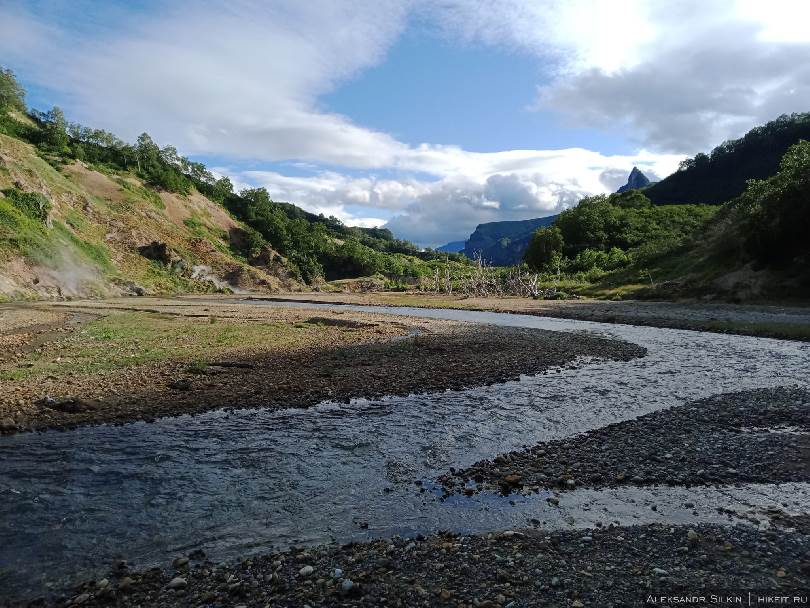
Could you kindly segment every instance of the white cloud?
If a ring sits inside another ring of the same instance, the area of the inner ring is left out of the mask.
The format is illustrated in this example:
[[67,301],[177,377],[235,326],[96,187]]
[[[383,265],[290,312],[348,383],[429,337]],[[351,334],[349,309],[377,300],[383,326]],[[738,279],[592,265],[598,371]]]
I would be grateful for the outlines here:
[[[513,151],[493,153],[472,153],[454,149],[442,159],[443,178],[432,181],[418,180],[411,177],[380,179],[372,177],[353,178],[333,171],[325,171],[311,177],[288,177],[275,172],[231,170],[230,174],[236,183],[266,187],[275,200],[295,201],[312,212],[336,216],[356,224],[347,213],[347,207],[375,208],[396,214],[386,225],[398,235],[423,245],[435,246],[451,240],[462,240],[470,234],[477,224],[488,221],[531,218],[553,214],[576,203],[582,197],[591,194],[612,192],[625,181],[632,167],[637,165],[651,178],[673,172],[682,156],[676,155],[655,155],[644,151],[632,156],[608,156],[577,148],[554,151]],[[427,161],[419,154],[402,159],[403,165],[420,167]],[[424,153],[430,158],[442,158],[442,152],[432,149]]]
[[[366,0],[355,2],[276,0],[236,0],[227,4],[185,0],[147,15],[124,10],[105,28],[93,20],[92,5],[0,5],[0,56],[31,79],[62,92],[70,116],[133,140],[142,129],[188,154],[213,154],[227,160],[227,172],[238,185],[266,185],[274,198],[296,202],[313,211],[336,215],[350,223],[377,224],[386,218],[399,235],[427,245],[463,238],[481,221],[535,217],[555,212],[586,194],[614,191],[635,163],[651,176],[664,176],[676,167],[679,156],[646,152],[625,156],[607,156],[585,149],[472,152],[437,142],[411,145],[320,107],[320,96],[384,60],[388,50],[409,23],[439,29],[453,41],[506,47],[536,56],[543,72],[536,100],[525,100],[541,111],[554,110],[575,124],[620,129],[650,150],[693,154],[786,111],[802,110],[810,97],[808,6],[803,0],[715,0],[711,2],[632,0],[442,0]],[[297,161],[309,165],[308,177],[244,169],[245,162]]]
[[806,110],[810,92],[810,68],[804,58],[810,55],[810,4],[803,0],[714,0],[710,2],[694,0],[613,0],[525,2],[518,0],[481,4],[460,1],[451,3],[450,18],[444,22],[449,33],[474,41],[509,46],[555,61],[556,70],[540,87],[534,110],[555,110],[573,124],[619,130],[640,144],[661,151],[693,154],[732,138],[783,113]]

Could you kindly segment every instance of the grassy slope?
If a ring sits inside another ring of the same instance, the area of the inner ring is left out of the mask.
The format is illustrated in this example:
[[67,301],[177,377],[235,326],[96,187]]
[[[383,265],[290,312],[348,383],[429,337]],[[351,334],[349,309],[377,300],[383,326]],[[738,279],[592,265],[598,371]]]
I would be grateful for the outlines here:
[[283,275],[281,280],[259,269],[250,267],[231,250],[230,234],[241,226],[220,207],[196,192],[188,196],[157,193],[145,187],[133,176],[102,173],[78,163],[55,168],[39,156],[32,145],[0,134],[0,190],[15,187],[44,194],[52,203],[52,226],[48,228],[22,214],[5,197],[0,200],[0,298],[31,298],[64,295],[107,295],[117,293],[131,281],[153,293],[211,291],[211,282],[191,279],[189,272],[179,274],[140,255],[136,247],[154,241],[165,242],[182,257],[188,268],[199,264],[212,267],[214,275],[234,274],[269,289],[292,285]]

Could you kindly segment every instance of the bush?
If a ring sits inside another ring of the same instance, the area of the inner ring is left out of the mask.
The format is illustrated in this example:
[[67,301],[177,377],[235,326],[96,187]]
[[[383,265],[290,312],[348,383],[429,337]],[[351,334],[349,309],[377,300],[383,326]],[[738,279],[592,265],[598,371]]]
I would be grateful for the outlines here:
[[10,200],[12,204],[27,216],[43,223],[47,222],[51,208],[51,204],[46,197],[39,193],[33,192],[24,192],[16,188],[13,188],[3,191],[4,195]]

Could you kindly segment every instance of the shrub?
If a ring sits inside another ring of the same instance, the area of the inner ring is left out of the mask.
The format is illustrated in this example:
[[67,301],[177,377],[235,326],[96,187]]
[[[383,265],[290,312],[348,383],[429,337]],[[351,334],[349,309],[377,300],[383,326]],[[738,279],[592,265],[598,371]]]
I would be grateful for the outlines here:
[[13,188],[3,191],[4,195],[10,200],[12,204],[30,218],[46,223],[52,206],[50,202],[44,195],[34,192],[24,192],[16,188]]

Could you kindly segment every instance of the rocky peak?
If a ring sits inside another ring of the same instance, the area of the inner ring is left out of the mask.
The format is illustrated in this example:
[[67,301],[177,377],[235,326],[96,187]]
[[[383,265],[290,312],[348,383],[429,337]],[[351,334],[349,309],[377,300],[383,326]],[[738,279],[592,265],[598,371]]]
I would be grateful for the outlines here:
[[617,192],[620,193],[643,188],[651,184],[651,182],[638,168],[634,166],[629,176],[626,184],[618,189]]

